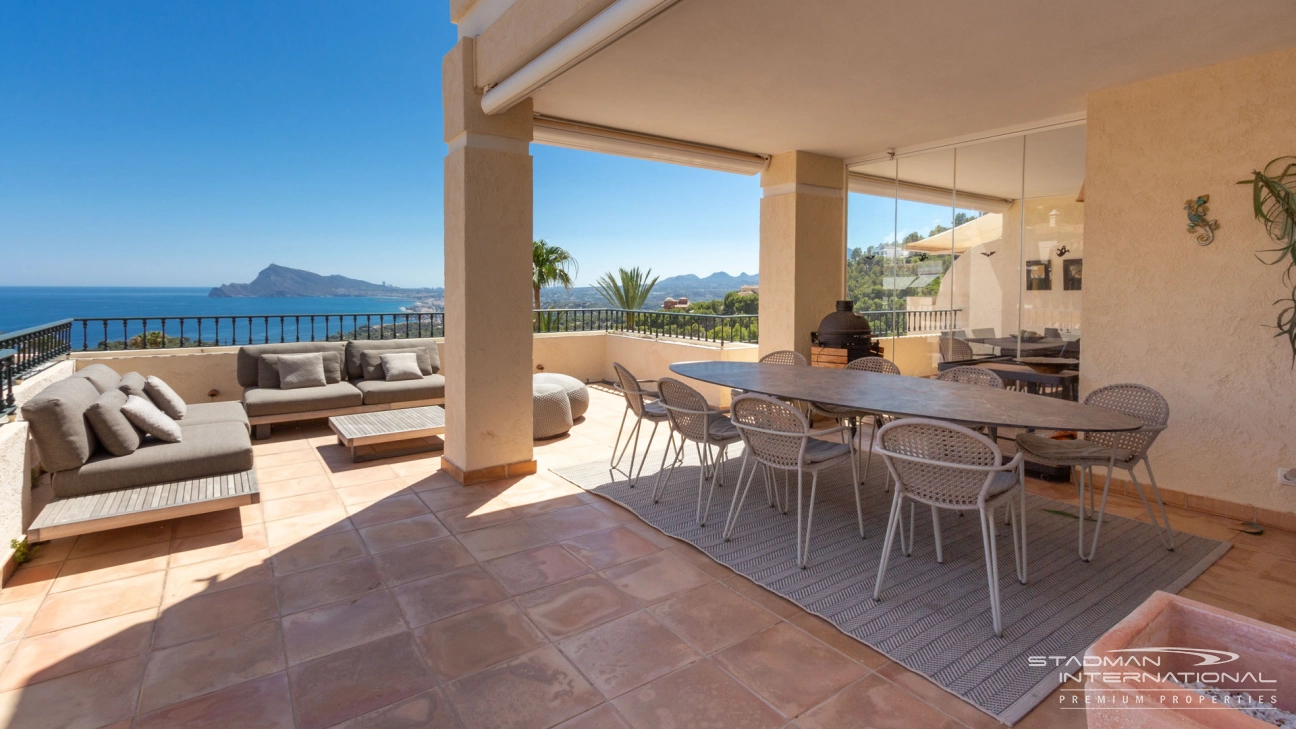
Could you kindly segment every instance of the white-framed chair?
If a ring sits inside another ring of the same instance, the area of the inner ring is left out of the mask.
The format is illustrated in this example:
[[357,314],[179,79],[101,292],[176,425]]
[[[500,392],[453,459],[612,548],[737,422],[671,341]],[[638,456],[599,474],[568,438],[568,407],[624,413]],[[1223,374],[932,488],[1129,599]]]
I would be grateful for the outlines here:
[[[1019,451],[1028,460],[1045,465],[1071,467],[1079,498],[1078,550],[1080,558],[1088,563],[1095,555],[1114,468],[1127,471],[1153,524],[1160,530],[1163,547],[1172,552],[1175,547],[1175,538],[1150,463],[1148,450],[1168,424],[1169,404],[1156,390],[1140,384],[1120,383],[1097,388],[1085,398],[1084,404],[1114,410],[1142,421],[1144,425],[1137,430],[1117,432],[1086,432],[1081,440],[1056,440],[1033,433],[1020,433],[1016,439]],[[1106,466],[1107,473],[1090,548],[1085,550],[1085,496],[1087,483],[1091,512],[1094,498],[1091,469]],[[1141,462],[1146,466],[1154,497],[1161,513],[1159,520],[1145,494],[1134,469]]]
[[[767,354],[759,358],[758,363],[787,365],[794,366],[808,366],[809,364],[805,357],[794,350],[778,350]],[[739,397],[747,391],[734,388],[731,391],[731,399]]]
[[998,374],[986,368],[975,366],[959,366],[941,372],[936,379],[940,381],[952,382],[1004,389],[1004,382]]
[[[812,430],[808,419],[796,408],[780,400],[763,395],[751,394],[738,397],[731,406],[731,418],[746,447],[743,463],[725,527],[724,539],[730,539],[759,465],[763,467],[768,498],[771,487],[771,471],[797,472],[797,526],[796,559],[801,569],[807,567],[817,485],[820,472],[849,460],[852,468],[857,510],[862,535],[862,509],[859,490],[858,465],[851,445],[819,439],[847,431],[844,425],[822,430]],[[803,488],[804,474],[811,473],[809,507],[804,507]],[[755,460],[749,473],[746,466],[750,460]],[[803,509],[805,510],[803,540],[802,536]]]
[[[850,426],[849,437],[858,457],[859,450],[856,444],[856,436],[859,428],[865,420],[870,420],[873,426],[869,436],[862,483],[866,483],[871,467],[873,436],[885,421],[885,416],[874,412],[851,409],[824,403],[810,403],[811,414],[836,420],[841,424]],[[868,356],[851,360],[844,369],[890,375],[902,375],[901,370],[891,361],[879,356]],[[860,522],[861,537],[863,537],[862,516]]]
[[887,568],[896,533],[903,530],[903,506],[906,499],[910,501],[910,536],[907,549],[902,535],[902,549],[907,557],[913,546],[913,502],[931,506],[937,561],[943,562],[939,510],[979,511],[993,624],[996,635],[1002,635],[1002,629],[995,511],[999,506],[1007,506],[1010,516],[1017,579],[1022,584],[1028,583],[1027,567],[1024,462],[1020,453],[1009,460],[990,438],[965,427],[927,418],[905,418],[884,425],[877,433],[875,448],[882,456],[896,484],[888,527],[875,586],[874,599],[880,601]]
[[[643,385],[658,382],[654,380],[638,380],[629,370],[615,361],[613,367],[618,379],[616,387],[624,396],[626,405],[613,450],[610,465],[610,471],[614,480],[617,473],[625,476],[630,487],[636,486],[659,425],[669,419],[665,409],[656,399],[659,393]],[[639,438],[644,422],[649,422],[653,426],[639,461],[638,469],[634,468],[638,450]],[[632,413],[636,418],[623,446],[621,440],[627,420]],[[630,454],[629,468],[622,470],[620,466],[628,450]]]
[[[681,381],[671,378],[662,378],[658,383],[659,401],[666,412],[671,431],[671,440],[676,456],[667,471],[665,463],[669,450],[663,453],[662,466],[654,486],[653,503],[658,502],[668,486],[676,468],[683,461],[684,443],[693,441],[699,456],[698,507],[697,519],[700,526],[704,526],[716,485],[723,482],[723,470],[728,447],[742,440],[729,417],[710,407],[701,393]],[[711,483],[704,509],[702,494],[709,479]],[[674,444],[674,434],[680,435],[681,443]]]

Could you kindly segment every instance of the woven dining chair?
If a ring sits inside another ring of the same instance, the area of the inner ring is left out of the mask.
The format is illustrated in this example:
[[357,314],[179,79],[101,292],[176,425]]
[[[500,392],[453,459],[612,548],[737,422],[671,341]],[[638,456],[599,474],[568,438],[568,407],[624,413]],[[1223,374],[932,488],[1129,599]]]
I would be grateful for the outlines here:
[[[847,461],[851,462],[856,500],[857,514],[862,526],[862,508],[859,489],[858,468],[852,445],[832,442],[820,439],[848,430],[844,425],[822,430],[812,430],[808,419],[796,408],[780,400],[762,395],[742,395],[734,401],[731,410],[732,421],[746,446],[744,457],[724,533],[725,540],[730,539],[758,466],[763,466],[767,498],[771,489],[771,471],[797,472],[797,507],[796,560],[801,569],[807,567],[815,499],[820,472]],[[812,476],[807,508],[803,496],[804,477],[807,472]],[[751,470],[747,471],[748,462],[754,459]],[[790,500],[785,492],[784,503]],[[805,513],[803,534],[803,507]]]
[[[741,437],[728,417],[710,407],[701,393],[681,381],[671,378],[663,378],[658,383],[661,404],[665,409],[672,432],[671,439],[676,455],[667,472],[665,465],[667,453],[663,453],[662,466],[654,486],[653,503],[659,502],[674,473],[676,467],[682,463],[684,443],[693,442],[698,452],[699,462],[698,501],[697,519],[700,526],[705,525],[715,487],[723,482],[723,471],[728,447],[740,441]],[[708,479],[711,483],[704,509],[702,496]],[[674,444],[674,434],[680,435],[681,443]],[[713,456],[712,447],[717,451]]]
[[940,381],[952,382],[1004,389],[1004,383],[1001,377],[993,371],[983,367],[971,366],[961,366],[946,370],[938,375],[936,379]]
[[[667,412],[657,399],[657,392],[643,385],[657,382],[654,380],[638,380],[629,370],[615,361],[613,367],[618,379],[616,387],[624,396],[626,405],[612,453],[609,470],[615,482],[617,473],[624,475],[630,487],[634,488],[637,484],[659,425],[668,420]],[[638,451],[639,439],[644,422],[649,422],[653,426],[639,460],[638,470],[634,467]],[[623,446],[621,440],[628,418],[633,414],[635,420]],[[628,450],[631,462],[626,470],[619,468]],[[673,444],[672,439],[668,444],[668,452]]]
[[[798,366],[808,366],[808,362],[804,356],[794,350],[778,350],[760,357],[758,363]],[[731,399],[736,398],[746,393],[746,391],[734,387],[731,391]]]
[[949,336],[941,336],[939,339],[939,351],[943,362],[963,361],[976,358],[976,356],[970,344],[964,340]]
[[[1002,636],[1002,625],[995,512],[998,507],[1007,506],[1010,517],[1017,580],[1022,584],[1028,583],[1027,567],[1024,462],[1020,452],[1008,461],[996,444],[985,436],[962,426],[925,418],[906,418],[889,423],[878,430],[876,447],[897,483],[875,586],[874,599],[880,601],[887,568],[896,533],[900,530],[902,552],[908,556],[913,546],[913,502],[931,506],[937,561],[943,562],[939,510],[979,511],[993,625],[996,634]],[[903,504],[910,500],[910,534],[907,548],[903,537]]]
[[[858,430],[865,420],[871,421],[873,425],[869,438],[862,483],[866,483],[871,467],[873,436],[886,420],[883,414],[847,408],[824,403],[810,403],[810,410],[813,415],[830,418],[850,427],[849,438],[858,458],[859,450],[856,439]],[[902,375],[901,370],[891,361],[879,356],[867,356],[853,360],[846,365],[845,369],[891,375]],[[860,533],[863,538],[862,517],[860,523]]]
[[[1144,385],[1124,383],[1105,386],[1089,393],[1084,404],[1114,410],[1142,421],[1144,426],[1134,431],[1112,432],[1086,432],[1081,440],[1056,440],[1033,433],[1021,433],[1016,438],[1018,449],[1030,462],[1071,468],[1079,499],[1078,553],[1083,561],[1091,561],[1095,555],[1114,468],[1127,471],[1152,522],[1160,530],[1162,544],[1171,552],[1175,547],[1175,538],[1150,463],[1148,450],[1168,424],[1169,404],[1157,391]],[[1090,511],[1094,511],[1093,504],[1094,495],[1092,469],[1104,466],[1108,469],[1089,551],[1085,550],[1085,492],[1088,485]],[[1141,462],[1146,467],[1155,500],[1160,511],[1159,521],[1133,469]]]

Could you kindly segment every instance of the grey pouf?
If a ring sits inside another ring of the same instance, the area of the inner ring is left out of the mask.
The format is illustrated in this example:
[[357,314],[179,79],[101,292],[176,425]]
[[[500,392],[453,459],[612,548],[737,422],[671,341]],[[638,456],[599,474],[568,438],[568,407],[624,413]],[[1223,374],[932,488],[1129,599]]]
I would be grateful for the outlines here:
[[538,440],[559,436],[569,431],[573,425],[569,397],[561,385],[536,382],[533,385],[533,437]]
[[563,388],[569,398],[571,416],[573,421],[583,416],[589,407],[590,397],[586,385],[576,378],[566,375],[554,373],[538,373],[533,375],[533,384],[541,384],[558,385]]

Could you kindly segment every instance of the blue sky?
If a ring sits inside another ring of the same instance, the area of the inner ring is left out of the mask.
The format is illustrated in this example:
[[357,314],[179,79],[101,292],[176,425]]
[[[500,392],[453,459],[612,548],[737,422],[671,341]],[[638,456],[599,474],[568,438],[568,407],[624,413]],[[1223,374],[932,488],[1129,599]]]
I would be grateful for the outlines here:
[[[441,285],[443,280],[440,61],[456,40],[446,0],[333,1],[167,0],[76,1],[6,0],[0,6],[0,247],[4,252],[0,285],[210,285],[248,281],[269,262],[408,286]],[[580,284],[618,266],[649,266],[662,275],[757,270],[759,186],[755,178],[535,145],[535,234],[572,251],[581,263]],[[890,202],[872,204],[852,194],[850,244],[882,243],[892,232]],[[905,206],[900,235],[950,215],[932,206]]]

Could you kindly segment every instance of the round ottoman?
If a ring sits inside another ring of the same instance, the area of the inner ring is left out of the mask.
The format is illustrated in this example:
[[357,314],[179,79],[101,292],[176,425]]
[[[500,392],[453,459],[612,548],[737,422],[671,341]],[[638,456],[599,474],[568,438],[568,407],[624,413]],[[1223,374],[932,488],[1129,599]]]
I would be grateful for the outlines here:
[[570,403],[571,418],[574,420],[582,417],[589,407],[589,395],[586,385],[576,378],[566,375],[554,373],[538,373],[533,375],[533,384],[560,385],[566,393]]
[[570,430],[573,424],[570,401],[564,388],[560,385],[535,382],[533,386],[533,438],[538,439],[552,438],[564,434]]

